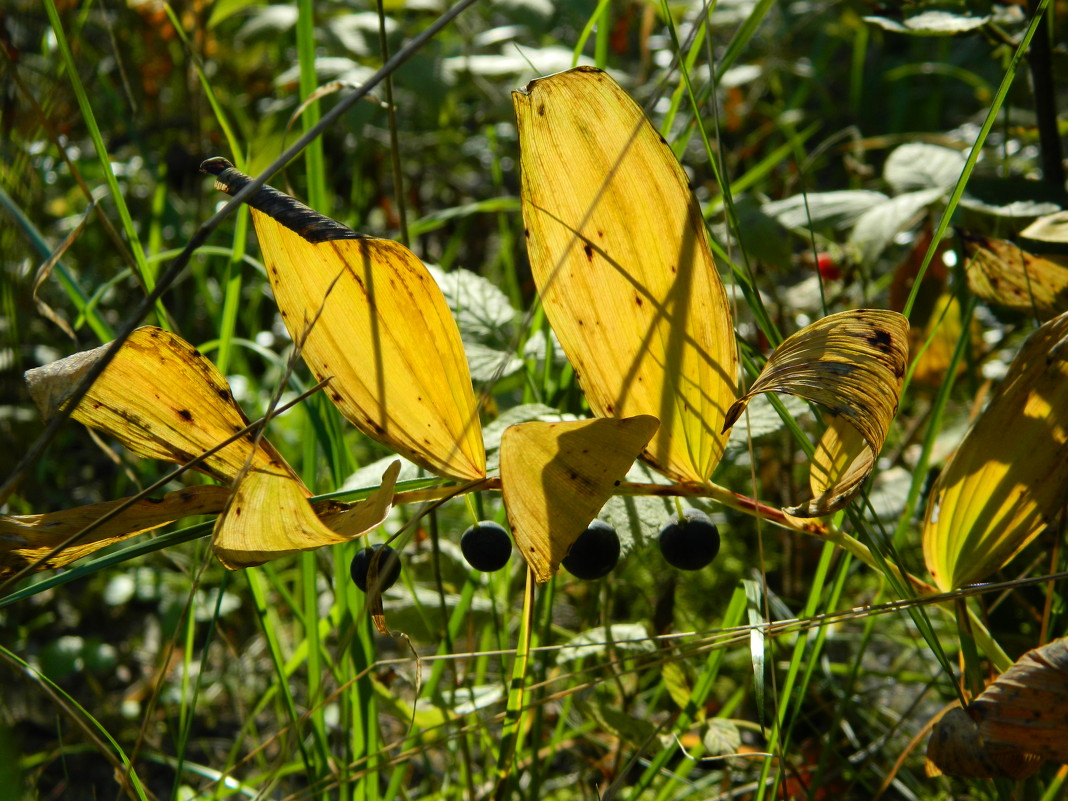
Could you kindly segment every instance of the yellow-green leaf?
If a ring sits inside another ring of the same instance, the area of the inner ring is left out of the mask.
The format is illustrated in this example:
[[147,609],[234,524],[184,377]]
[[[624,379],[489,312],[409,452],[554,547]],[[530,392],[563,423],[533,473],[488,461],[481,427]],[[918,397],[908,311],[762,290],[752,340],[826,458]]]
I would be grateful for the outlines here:
[[524,91],[513,93],[521,149],[523,217],[531,267],[547,315],[579,379],[592,411],[602,417],[626,417],[647,413],[660,420],[660,429],[642,456],[668,477],[683,482],[706,482],[722,455],[726,438],[721,429],[727,408],[736,399],[736,347],[728,301],[714,265],[701,212],[676,157],[633,100],[606,73],[590,68],[580,68],[531,82]]
[[[795,517],[820,517],[844,507],[854,497],[872,471],[897,409],[908,356],[908,321],[900,314],[886,310],[863,309],[832,314],[796,332],[777,347],[749,392],[729,409],[726,426],[736,423],[750,399],[763,392],[778,392],[797,396],[826,407],[833,420],[819,444],[809,483],[818,496],[807,503],[784,510]],[[856,430],[856,436],[847,432],[847,427]]]
[[[233,498],[216,522],[212,548],[220,562],[230,570],[258,565],[278,557],[345,542],[378,526],[390,510],[400,461],[391,464],[383,476],[381,487],[367,499],[346,509],[327,506],[322,520],[308,501],[308,491],[278,467],[252,469],[240,478],[233,492]],[[324,520],[332,522],[338,530],[328,527]]]
[[106,546],[188,516],[219,513],[224,507],[230,490],[216,486],[195,486],[167,493],[162,499],[143,499],[136,502],[55,555],[47,555],[87,526],[128,501],[122,499],[73,508],[56,512],[25,515],[0,515],[0,580],[4,580],[44,557],[49,557],[36,568],[42,570],[64,566]]
[[[316,379],[333,378],[325,392],[348,419],[365,433],[436,474],[468,480],[485,477],[485,459],[477,406],[458,329],[440,289],[424,265],[407,249],[395,242],[360,235],[268,186],[248,200],[267,271],[282,318]],[[201,168],[216,175],[218,189],[234,194],[250,180],[222,159],[210,159]]]
[[[183,464],[206,452],[248,425],[248,420],[233,399],[228,383],[215,366],[190,344],[174,334],[155,327],[142,327],[133,332],[71,415],[76,420],[119,440],[125,447],[140,456]],[[106,351],[108,344],[26,372],[28,388],[43,417],[48,419],[63,406],[78,381]],[[264,437],[254,446],[250,433],[203,460],[195,469],[230,483],[248,463],[254,468],[286,463]],[[288,466],[283,468],[296,478]]]
[[1062,256],[1039,256],[1026,251],[1009,241],[970,234],[962,231],[958,233],[969,259],[965,267],[968,285],[976,295],[987,301],[1036,316],[1043,321],[1068,309],[1068,259]]
[[550,579],[578,537],[595,517],[658,428],[656,419],[645,415],[622,419],[598,419],[553,423],[529,422],[507,428],[501,438],[500,465],[502,493],[516,544],[540,584]]
[[936,481],[927,510],[923,535],[923,548],[927,567],[939,589],[949,590],[984,579],[1005,564],[1048,526],[1055,526],[1068,505],[1068,312],[1044,324],[1028,339],[988,404]]

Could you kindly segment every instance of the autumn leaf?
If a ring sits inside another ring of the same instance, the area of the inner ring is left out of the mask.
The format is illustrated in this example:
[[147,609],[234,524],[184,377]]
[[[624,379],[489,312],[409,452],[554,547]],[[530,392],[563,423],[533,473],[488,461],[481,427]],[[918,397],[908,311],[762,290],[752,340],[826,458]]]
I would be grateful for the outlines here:
[[[288,331],[317,380],[332,378],[326,393],[346,418],[366,434],[436,474],[466,480],[485,477],[485,459],[477,407],[459,331],[439,287],[423,264],[401,244],[358,234],[268,186],[248,200],[275,298]],[[235,195],[250,180],[221,158],[206,160],[201,169],[217,176],[216,188]]]
[[585,67],[537,80],[512,95],[519,127],[523,215],[531,266],[545,311],[596,415],[606,417],[655,416],[661,426],[642,456],[667,476],[679,482],[706,482],[722,456],[726,438],[721,426],[737,387],[736,346],[727,298],[714,265],[700,208],[675,156],[632,99],[606,73]]
[[965,252],[969,258],[965,266],[965,272],[970,289],[983,300],[1036,316],[1039,320],[1046,320],[1068,309],[1068,259],[1062,256],[1045,257],[1033,254],[1008,241],[958,231]]
[[509,521],[518,549],[532,569],[539,584],[551,578],[577,538],[596,516],[656,431],[658,421],[649,415],[623,419],[594,419],[555,423],[529,422],[509,427],[502,436],[500,452],[501,487]]
[[993,396],[939,476],[927,507],[923,535],[923,548],[927,567],[939,589],[949,590],[981,580],[1004,565],[1048,527],[1063,525],[1068,499],[1068,312],[1044,324],[1025,342]]
[[[249,421],[233,399],[228,383],[214,365],[184,339],[162,329],[145,326],[133,332],[72,413],[72,418],[118,440],[125,448],[142,457],[184,464],[212,449],[248,425]],[[106,351],[112,343],[28,371],[25,376],[30,394],[46,421],[63,406],[80,379]],[[195,469],[229,484],[247,465],[257,469],[286,463],[266,438],[257,440],[249,433],[201,461]],[[286,466],[282,468],[296,480],[296,475]]]
[[749,392],[730,408],[725,425],[730,428],[738,419],[751,399],[762,392],[777,392],[797,396],[826,407],[832,421],[820,441],[810,473],[810,485],[816,497],[810,502],[783,510],[796,517],[824,516],[844,507],[859,491],[872,471],[897,409],[908,356],[908,323],[902,315],[886,310],[862,309],[830,315],[794,333],[777,347]]
[[194,486],[170,492],[161,499],[140,499],[55,554],[50,554],[88,526],[123,505],[129,503],[129,499],[121,499],[54,512],[24,515],[0,515],[0,580],[4,580],[33,564],[37,570],[51,569],[67,565],[104,547],[188,516],[214,514],[221,512],[230,493],[228,488],[215,486]]

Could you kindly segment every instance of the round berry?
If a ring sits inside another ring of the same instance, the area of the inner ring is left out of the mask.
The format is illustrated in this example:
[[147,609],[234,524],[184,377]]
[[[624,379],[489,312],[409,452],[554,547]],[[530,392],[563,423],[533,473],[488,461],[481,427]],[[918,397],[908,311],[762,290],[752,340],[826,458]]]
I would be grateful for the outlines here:
[[368,575],[371,564],[372,558],[377,552],[382,551],[377,561],[378,579],[377,588],[380,593],[392,586],[400,576],[401,570],[400,560],[394,549],[387,545],[381,544],[361,549],[352,560],[350,568],[350,574],[353,581],[360,590],[366,592],[368,588]]
[[718,530],[707,514],[696,509],[690,509],[684,512],[681,519],[676,515],[661,529],[658,542],[661,552],[667,562],[678,569],[694,571],[702,569],[712,562],[718,553],[720,546],[720,538]]
[[601,520],[594,520],[573,544],[568,554],[562,561],[563,566],[573,575],[583,580],[594,580],[607,575],[617,564],[620,554],[620,543],[618,535],[613,527]]
[[482,521],[470,527],[463,533],[460,543],[463,556],[473,569],[483,572],[495,572],[503,568],[509,560],[512,550],[512,543],[507,531],[500,525],[491,521]]

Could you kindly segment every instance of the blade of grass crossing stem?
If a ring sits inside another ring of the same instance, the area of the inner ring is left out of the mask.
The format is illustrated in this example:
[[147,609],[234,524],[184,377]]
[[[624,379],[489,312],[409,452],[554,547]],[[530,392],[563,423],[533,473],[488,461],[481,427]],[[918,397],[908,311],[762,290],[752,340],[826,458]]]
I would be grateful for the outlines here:
[[[912,527],[917,504],[926,480],[931,456],[939,433],[942,429],[942,420],[955,384],[959,365],[968,347],[968,336],[959,337],[945,372],[945,377],[940,384],[933,404],[928,416],[928,424],[921,446],[921,451],[914,467],[904,510],[893,535],[893,544],[903,546]],[[962,332],[969,332],[976,303],[975,297],[971,296],[966,304],[961,317]],[[910,382],[912,370],[922,357],[924,351],[933,340],[936,331],[932,329],[932,335],[913,358],[912,365],[906,375],[902,395]],[[944,312],[950,310],[948,304]]]
[[[693,126],[682,126],[681,130],[670,140],[675,127],[675,120],[679,112],[686,89],[686,80],[680,75],[667,109],[663,117],[660,132],[662,136],[670,141],[672,149],[677,158],[681,158],[686,149],[692,134]],[[684,69],[692,70],[701,51],[701,47],[707,35],[707,19],[703,19],[694,32],[690,50],[685,56],[678,54]]]
[[775,4],[775,0],[760,0],[752,9],[749,15],[732,37],[723,56],[718,65],[718,70],[722,72],[728,70],[748,45],[768,13]]
[[[209,664],[208,659],[218,620],[220,616],[222,603],[231,573],[223,573],[218,587],[216,597],[201,652],[200,664],[193,684],[192,697],[187,709],[185,702],[185,693],[183,688],[182,701],[182,719],[176,751],[175,779],[170,798],[179,798],[183,768],[194,716],[204,677],[209,675]],[[186,616],[190,623],[189,628],[191,632],[195,632],[196,615],[191,613]],[[187,637],[186,651],[191,654],[195,644],[194,637]]]
[[[318,83],[316,71],[315,56],[314,0],[297,0],[298,14],[296,30],[299,71],[299,81],[300,97],[302,102],[315,92]],[[325,216],[331,216],[331,206],[326,188],[324,155],[321,138],[315,138],[305,150],[306,174],[308,205]],[[303,131],[308,132],[320,119],[320,104],[316,101],[309,104],[302,114]]]
[[[658,776],[666,776],[666,780],[656,797],[658,801],[668,801],[679,796],[679,790],[688,785],[684,778],[697,763],[688,760],[667,772],[667,764],[676,753],[674,749],[664,748],[658,751],[656,757],[652,759],[629,795],[630,801],[640,801]],[[695,681],[689,698],[674,722],[671,733],[677,734],[685,732],[696,722],[712,690],[726,655],[726,646],[712,649]],[[743,588],[736,587],[724,613],[721,628],[730,629],[740,625],[746,613],[747,601]]]
[[991,104],[980,130],[966,160],[964,168],[951,193],[945,209],[936,228],[924,259],[917,273],[914,284],[902,312],[905,317],[909,317],[927,270],[949,225],[991,129],[1006,98],[1022,60],[1028,50],[1032,39],[1051,1],[1041,0],[1013,56]]
[[[571,68],[578,66],[579,61],[585,48],[587,42],[595,27],[601,28],[606,26],[607,11],[611,0],[599,0],[598,4],[589,18],[580,35],[573,50]],[[598,64],[599,68],[604,68],[602,65]]]
[[78,727],[82,729],[91,741],[96,745],[103,745],[102,740],[112,749],[114,755],[124,768],[122,772],[125,779],[129,781],[133,791],[141,801],[148,801],[149,797],[135,769],[124,751],[102,724],[98,721],[72,697],[40,671],[4,647],[0,644],[0,657],[15,667],[17,673],[27,676],[41,685],[47,694],[51,696]]
[[[731,231],[735,232],[735,239],[740,240],[738,233],[740,227],[730,185],[721,171],[721,166],[704,125],[702,111],[690,77],[690,72],[684,61],[679,71],[685,84],[695,122],[716,183],[722,195],[727,222]],[[757,291],[744,293],[757,320],[766,322],[773,333],[778,333],[771,323],[771,318],[764,307],[762,296]],[[681,52],[681,46],[677,31],[666,0],[662,0],[662,6],[668,25],[668,30],[677,52]],[[745,251],[740,251],[750,276],[746,282],[749,286],[754,284]],[[771,338],[772,344],[778,344],[782,337]],[[765,9],[757,20],[762,19]],[[755,9],[750,19],[757,14]],[[720,71],[727,68],[720,66]],[[719,140],[718,127],[716,134]]]
[[766,705],[766,640],[764,628],[767,622],[763,607],[763,589],[760,583],[744,578],[742,583],[746,593],[748,621],[751,627],[750,634],[750,660],[753,669],[755,700],[758,722],[763,731],[767,726]]
[[[531,640],[528,650],[536,649],[544,642],[551,642],[553,630],[553,606],[555,582],[550,582],[536,598],[532,625]],[[534,697],[529,704],[533,709],[530,730],[530,742],[534,744],[535,755],[539,744],[544,743],[545,706]],[[542,761],[536,758],[531,761],[529,772],[529,787],[526,795],[529,801],[539,801],[543,794],[541,790],[542,780]],[[546,682],[547,660],[539,659],[533,665],[533,675],[526,680],[528,684],[540,688],[536,691],[540,697]]]
[[304,614],[303,636],[306,644],[307,706],[316,751],[317,777],[325,776],[330,760],[330,748],[326,732],[325,709],[323,702],[323,685],[322,644],[319,634],[318,594],[317,585],[318,574],[316,552],[306,552],[300,553],[300,576]]
[[[44,4],[68,78],[74,92],[82,118],[93,144],[113,201],[119,214],[121,222],[141,280],[148,291],[153,290],[156,276],[148,264],[135,226],[111,164],[111,160],[98,125],[63,28],[54,0],[45,0]],[[165,328],[169,327],[169,318],[160,300],[156,305],[159,326]]]
[[516,652],[511,674],[504,723],[497,758],[497,784],[493,798],[497,801],[507,798],[513,764],[523,721],[526,677],[533,623],[535,589],[536,585],[533,571],[528,568],[526,572],[522,618],[520,622]]
[[224,292],[222,312],[217,326],[219,345],[216,365],[225,376],[231,362],[238,315],[242,307],[241,298],[243,282],[241,267],[245,254],[250,216],[249,206],[243,205],[235,215],[234,236],[232,247],[223,278]]
[[369,669],[375,662],[374,631],[370,614],[365,609],[359,614],[356,626],[357,634],[352,646],[353,668],[359,678],[350,691],[354,709],[353,744],[354,764],[362,765],[361,776],[353,788],[352,798],[358,801],[374,801],[379,797],[378,786],[378,772],[380,768],[382,746],[378,730],[378,703]]
[[278,680],[275,684],[281,693],[283,706],[291,727],[292,735],[291,740],[295,742],[307,775],[311,778],[317,776],[317,770],[304,744],[304,739],[300,734],[300,719],[290,688],[281,646],[277,634],[286,630],[274,609],[268,602],[263,572],[258,568],[249,568],[245,573],[257,617],[260,623]]
[[[811,666],[819,661],[819,649],[826,638],[817,637],[812,640],[810,649],[810,632],[801,632],[796,639],[779,695],[786,703],[777,705],[772,727],[767,739],[766,750],[771,753],[790,750],[792,728],[797,721],[803,719],[803,708],[807,699],[807,686],[811,673]],[[826,610],[834,610],[837,598],[832,595],[824,605],[821,601],[831,565],[838,550],[829,543],[825,543],[815,573],[812,578],[806,602],[800,618],[810,618],[819,613],[822,607]],[[767,785],[766,780],[771,767],[771,759],[763,763],[759,785],[758,798]],[[846,574],[844,567],[851,563],[850,557],[847,553],[840,561],[837,572],[839,591]],[[776,774],[776,784],[782,775],[781,771]],[[825,633],[825,628],[820,627],[820,634]]]

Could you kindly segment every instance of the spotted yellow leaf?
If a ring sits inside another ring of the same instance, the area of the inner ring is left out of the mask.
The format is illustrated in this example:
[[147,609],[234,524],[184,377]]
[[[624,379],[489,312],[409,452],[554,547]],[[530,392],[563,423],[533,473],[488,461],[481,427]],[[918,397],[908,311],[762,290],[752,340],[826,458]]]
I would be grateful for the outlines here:
[[502,436],[500,450],[500,468],[502,492],[510,526],[518,548],[540,584],[551,578],[577,538],[595,517],[658,428],[656,418],[644,415],[622,419],[595,419],[556,423],[530,422],[508,427]]
[[[282,318],[316,379],[332,379],[325,391],[349,421],[365,433],[436,474],[466,480],[485,477],[485,458],[476,403],[460,335],[443,294],[424,265],[406,248],[395,242],[361,235],[268,186],[248,200],[266,268]],[[233,195],[250,181],[224,160],[218,158],[205,161],[201,169],[217,176],[216,187]]]
[[968,284],[975,294],[986,301],[1037,316],[1042,321],[1068,310],[1068,259],[1064,256],[1039,256],[1024,250],[1019,246],[1009,241],[976,235],[961,231],[959,235],[968,258],[965,268]]
[[[155,327],[142,327],[133,332],[72,413],[73,419],[113,437],[138,456],[183,464],[211,449],[248,425],[248,420],[233,399],[228,384],[216,367],[189,343],[174,334]],[[78,381],[109,348],[108,344],[26,372],[28,388],[43,417],[48,419],[63,406]],[[230,483],[248,463],[254,468],[285,463],[275,448],[262,437],[257,444],[250,433],[203,460],[195,469]],[[296,478],[287,465],[284,469]]]
[[54,554],[50,554],[92,523],[126,503],[127,498],[47,513],[23,515],[0,515],[0,580],[6,579],[27,567],[38,563],[37,570],[51,569],[67,565],[95,551],[138,534],[160,527],[183,517],[218,513],[224,508],[229,492],[227,488],[215,486],[194,486],[168,493],[161,499],[141,499]]
[[522,202],[526,239],[532,270],[546,314],[578,376],[591,410],[600,417],[655,416],[661,426],[642,456],[671,479],[684,482],[706,482],[722,456],[726,437],[721,429],[727,409],[736,397],[736,346],[727,298],[713,263],[701,211],[675,156],[635,103],[607,73],[585,67],[534,81],[513,96],[520,140]]
[[862,309],[830,315],[794,333],[777,347],[749,392],[729,409],[726,426],[734,425],[750,399],[763,392],[776,392],[798,396],[825,407],[833,420],[818,445],[809,480],[816,497],[809,502],[784,510],[795,517],[819,517],[843,508],[859,492],[873,468],[897,409],[908,356],[908,323],[902,315],[886,310]]
[[941,590],[949,590],[982,580],[1001,567],[1048,527],[1063,526],[1068,501],[1068,312],[1042,325],[1022,347],[991,399],[941,473],[933,489],[925,517],[922,545],[928,570]]

